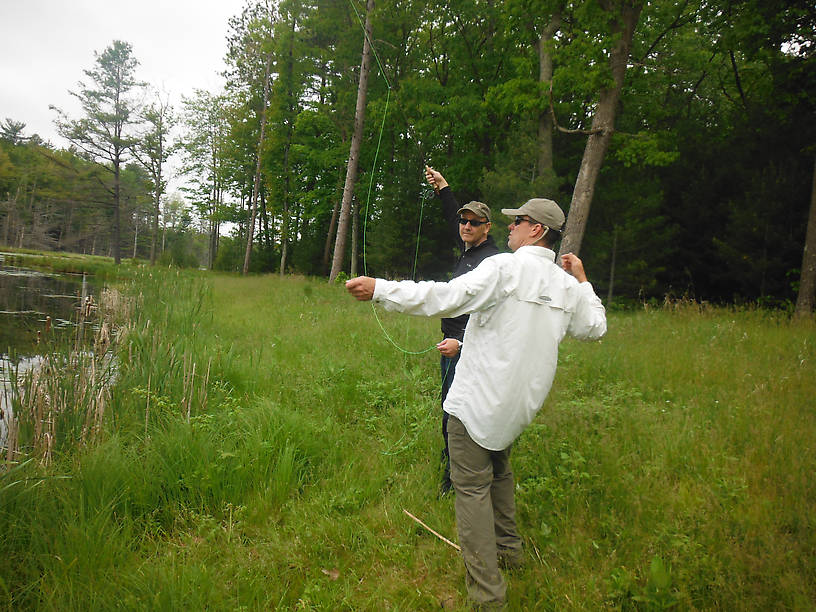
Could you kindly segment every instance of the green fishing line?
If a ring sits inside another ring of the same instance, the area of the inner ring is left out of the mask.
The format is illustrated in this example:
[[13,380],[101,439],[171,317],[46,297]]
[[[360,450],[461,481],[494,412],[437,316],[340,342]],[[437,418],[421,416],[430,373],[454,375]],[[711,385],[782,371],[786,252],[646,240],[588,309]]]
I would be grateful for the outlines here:
[[[364,275],[368,276],[367,267],[367,257],[366,246],[367,226],[372,189],[386,120],[388,113],[391,92],[392,88],[376,50],[371,40],[353,0],[349,0],[376,60],[387,87],[387,95],[378,137],[373,164],[371,169],[364,213],[363,242],[363,265]],[[372,300],[371,308],[375,318],[385,338],[398,350],[405,354],[420,355],[435,349],[435,345],[420,351],[411,351],[403,348],[393,340],[384,327],[379,317],[374,304]],[[415,254],[411,279],[415,280],[421,231],[421,227],[426,197],[423,193],[421,201],[419,221],[417,231]]]

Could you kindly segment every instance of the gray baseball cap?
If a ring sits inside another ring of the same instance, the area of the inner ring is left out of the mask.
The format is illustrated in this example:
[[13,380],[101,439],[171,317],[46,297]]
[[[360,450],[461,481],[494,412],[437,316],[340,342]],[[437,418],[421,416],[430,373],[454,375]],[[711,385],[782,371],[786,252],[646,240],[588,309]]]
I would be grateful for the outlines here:
[[457,214],[461,214],[464,211],[468,211],[472,212],[480,217],[485,218],[489,221],[491,221],[490,209],[487,205],[481,202],[475,201],[471,201],[460,208],[457,212]]
[[502,214],[509,216],[526,215],[544,226],[560,232],[563,227],[565,219],[565,215],[555,201],[543,198],[535,198],[527,201],[521,207],[514,209],[501,209]]

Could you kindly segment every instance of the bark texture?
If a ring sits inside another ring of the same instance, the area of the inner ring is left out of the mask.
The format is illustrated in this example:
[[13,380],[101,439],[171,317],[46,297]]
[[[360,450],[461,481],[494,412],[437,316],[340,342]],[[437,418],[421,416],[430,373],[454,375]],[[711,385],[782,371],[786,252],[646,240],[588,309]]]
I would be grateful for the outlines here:
[[272,54],[271,51],[268,55],[265,68],[263,106],[262,105],[260,132],[257,155],[250,215],[247,231],[247,240],[244,263],[242,273],[246,275],[249,269],[254,232],[257,213],[258,196],[260,183],[261,165],[267,115],[267,110],[269,91],[270,72],[272,60]]
[[337,229],[337,233],[329,281],[333,281],[341,271],[345,253],[351,214],[351,205],[358,172],[359,154],[361,144],[365,112],[367,92],[367,83],[370,70],[371,49],[369,42],[372,30],[371,18],[374,8],[374,0],[368,0],[364,27],[365,32],[354,124],[354,131],[352,136],[346,177]]
[[572,253],[579,253],[588,218],[595,187],[614,128],[616,112],[622,89],[634,32],[643,6],[642,2],[632,3],[624,3],[617,18],[613,23],[612,34],[618,37],[609,58],[613,81],[613,86],[601,90],[592,125],[592,133],[588,138],[575,186],[559,254]]
[[816,162],[815,160],[812,185],[811,198],[800,277],[799,291],[795,308],[795,318],[801,318],[809,316],[812,312],[816,295]]

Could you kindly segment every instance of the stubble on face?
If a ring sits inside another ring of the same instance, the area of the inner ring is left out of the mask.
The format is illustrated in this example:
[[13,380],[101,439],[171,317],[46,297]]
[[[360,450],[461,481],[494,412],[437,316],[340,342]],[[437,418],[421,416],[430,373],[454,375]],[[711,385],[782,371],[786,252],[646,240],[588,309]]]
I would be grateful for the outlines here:
[[514,222],[509,225],[509,231],[507,244],[511,251],[514,252],[524,243],[524,237],[522,234],[522,229],[520,225],[516,225]]

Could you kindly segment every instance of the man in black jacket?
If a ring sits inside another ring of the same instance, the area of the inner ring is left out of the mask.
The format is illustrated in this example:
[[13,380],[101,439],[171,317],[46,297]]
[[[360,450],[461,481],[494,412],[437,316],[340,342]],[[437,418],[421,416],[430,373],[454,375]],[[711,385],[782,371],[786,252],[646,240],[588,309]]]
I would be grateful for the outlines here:
[[[443,175],[432,168],[426,166],[426,179],[435,190],[441,200],[444,216],[449,225],[457,228],[456,234],[458,246],[463,249],[452,276],[457,277],[476,268],[481,261],[500,252],[489,233],[490,227],[490,209],[486,204],[476,201],[472,201],[460,207]],[[441,374],[442,378],[441,399],[443,405],[452,382],[463,345],[464,331],[470,315],[465,314],[457,317],[440,319],[443,339],[437,346],[441,356]],[[450,475],[450,462],[447,435],[448,414],[442,410],[442,431],[444,442],[443,458],[445,466],[441,484],[441,490],[443,494],[452,490]]]

